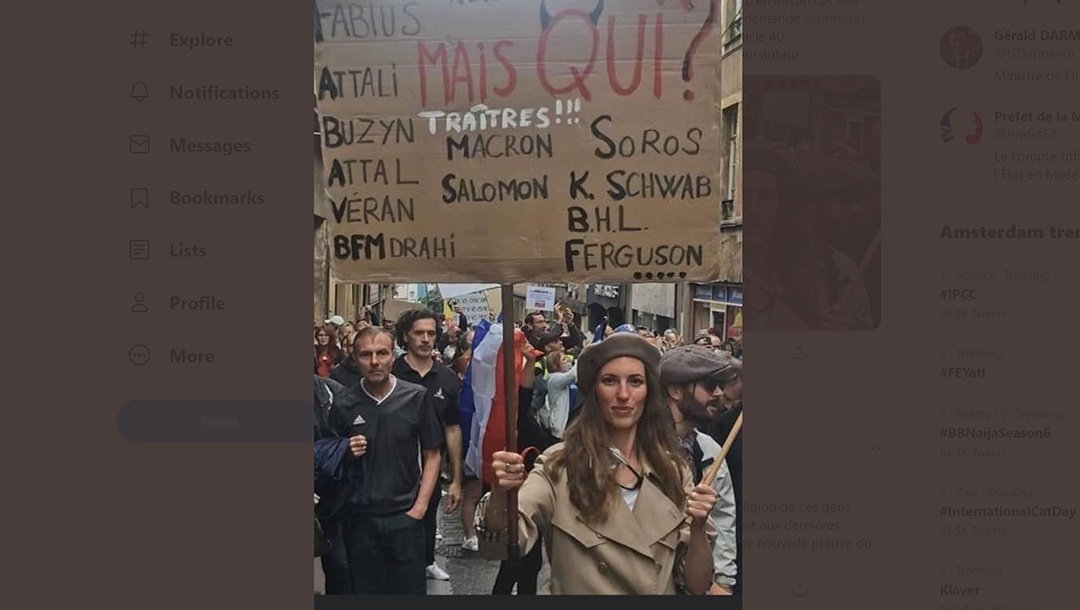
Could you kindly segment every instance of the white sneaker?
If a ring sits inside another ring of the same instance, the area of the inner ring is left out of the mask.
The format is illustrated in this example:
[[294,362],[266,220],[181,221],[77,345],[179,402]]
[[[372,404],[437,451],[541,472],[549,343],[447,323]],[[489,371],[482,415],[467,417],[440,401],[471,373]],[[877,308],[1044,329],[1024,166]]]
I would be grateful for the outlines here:
[[450,580],[450,576],[436,564],[434,563],[426,567],[425,571],[427,579],[446,581]]
[[462,548],[469,551],[478,552],[478,536],[474,536],[465,539],[462,545]]

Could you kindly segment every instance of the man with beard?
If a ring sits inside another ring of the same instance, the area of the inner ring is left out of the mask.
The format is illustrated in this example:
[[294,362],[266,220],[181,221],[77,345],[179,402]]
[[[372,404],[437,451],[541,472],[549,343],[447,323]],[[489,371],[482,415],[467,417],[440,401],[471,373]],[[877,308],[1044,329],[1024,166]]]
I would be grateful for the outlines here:
[[[455,373],[435,360],[435,348],[440,338],[440,325],[435,313],[428,310],[410,310],[399,316],[396,333],[398,343],[406,352],[394,361],[393,374],[399,379],[425,387],[445,436],[443,451],[449,458],[450,483],[445,512],[453,512],[461,502],[464,482],[462,439],[460,424],[459,397],[460,381]],[[438,508],[442,494],[438,482],[425,515],[426,578],[446,581],[451,577],[435,562],[435,548],[438,531]]]
[[521,328],[525,333],[527,338],[537,351],[546,352],[543,342],[552,334],[556,335],[560,340],[564,350],[571,350],[582,347],[585,339],[584,335],[574,322],[574,313],[568,309],[560,312],[556,325],[549,325],[542,312],[535,312],[527,314]]
[[[736,358],[726,357],[734,369],[734,377],[725,383],[722,389],[723,408],[714,410],[710,409],[711,419],[706,429],[707,434],[722,447],[742,411],[742,361]],[[742,476],[743,453],[742,448],[742,435],[738,434],[735,438],[725,460],[726,464],[730,471],[733,490],[737,507],[741,507],[743,499]],[[745,577],[741,560],[743,544],[742,513],[737,511],[736,526],[737,549],[736,564],[740,578],[734,587],[734,594],[741,594],[741,585]]]
[[[669,350],[661,359],[660,381],[665,398],[674,420],[677,434],[689,458],[694,471],[695,483],[700,480],[719,456],[722,447],[701,430],[707,425],[710,419],[710,409],[717,410],[722,409],[723,387],[732,380],[734,370],[729,361],[709,348],[692,345]],[[736,510],[735,497],[730,474],[726,462],[710,484],[719,494],[710,518],[719,532],[713,548],[714,570],[714,583],[709,592],[714,595],[731,595],[736,581],[737,569]]]
[[546,334],[549,326],[542,312],[533,312],[526,315],[522,325],[522,329],[530,343],[538,350],[543,350],[538,343],[542,335]]
[[718,404],[714,403],[709,403],[709,413],[710,421],[714,421],[721,415],[733,409],[737,406],[741,407],[742,393],[742,361],[727,352],[721,351],[718,355],[730,364],[733,370],[730,377],[723,386],[721,399]]

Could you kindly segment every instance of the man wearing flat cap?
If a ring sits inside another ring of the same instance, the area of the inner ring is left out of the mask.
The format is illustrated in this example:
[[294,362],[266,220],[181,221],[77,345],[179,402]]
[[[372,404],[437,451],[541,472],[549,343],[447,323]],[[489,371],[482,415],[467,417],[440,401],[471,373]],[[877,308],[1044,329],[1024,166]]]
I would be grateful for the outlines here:
[[[729,357],[696,344],[669,350],[660,361],[660,384],[675,423],[677,434],[692,464],[695,482],[700,480],[719,456],[722,447],[702,431],[710,419],[710,408],[722,409],[723,390],[726,385],[735,381],[739,374]],[[709,517],[719,532],[713,548],[714,570],[714,584],[710,590],[710,594],[731,595],[737,575],[736,505],[731,475],[725,462],[710,485],[718,493],[718,499]]]

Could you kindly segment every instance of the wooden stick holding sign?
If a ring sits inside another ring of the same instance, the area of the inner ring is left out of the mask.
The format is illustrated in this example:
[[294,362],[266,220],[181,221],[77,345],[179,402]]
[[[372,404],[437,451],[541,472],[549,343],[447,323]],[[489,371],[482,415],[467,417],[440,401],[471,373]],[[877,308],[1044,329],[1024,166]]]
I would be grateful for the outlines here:
[[[518,392],[516,372],[521,355],[516,346],[513,310],[514,298],[513,285],[502,284],[503,345],[505,424],[505,439],[506,451],[514,453],[518,452],[517,443],[517,434]],[[510,489],[507,495],[507,543],[508,559],[513,567],[518,561],[520,556],[518,521],[518,489]]]
[[719,455],[710,468],[705,474],[699,484],[709,485],[716,477],[723,463],[743,425],[743,414],[740,413],[726,439]]

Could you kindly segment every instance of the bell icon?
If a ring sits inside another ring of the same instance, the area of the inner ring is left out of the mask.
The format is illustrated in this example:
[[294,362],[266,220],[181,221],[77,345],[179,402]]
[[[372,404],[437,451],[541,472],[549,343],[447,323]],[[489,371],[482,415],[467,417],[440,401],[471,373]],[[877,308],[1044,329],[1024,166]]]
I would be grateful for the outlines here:
[[130,97],[140,102],[149,97],[148,89],[145,83],[140,81],[134,83],[131,90]]

